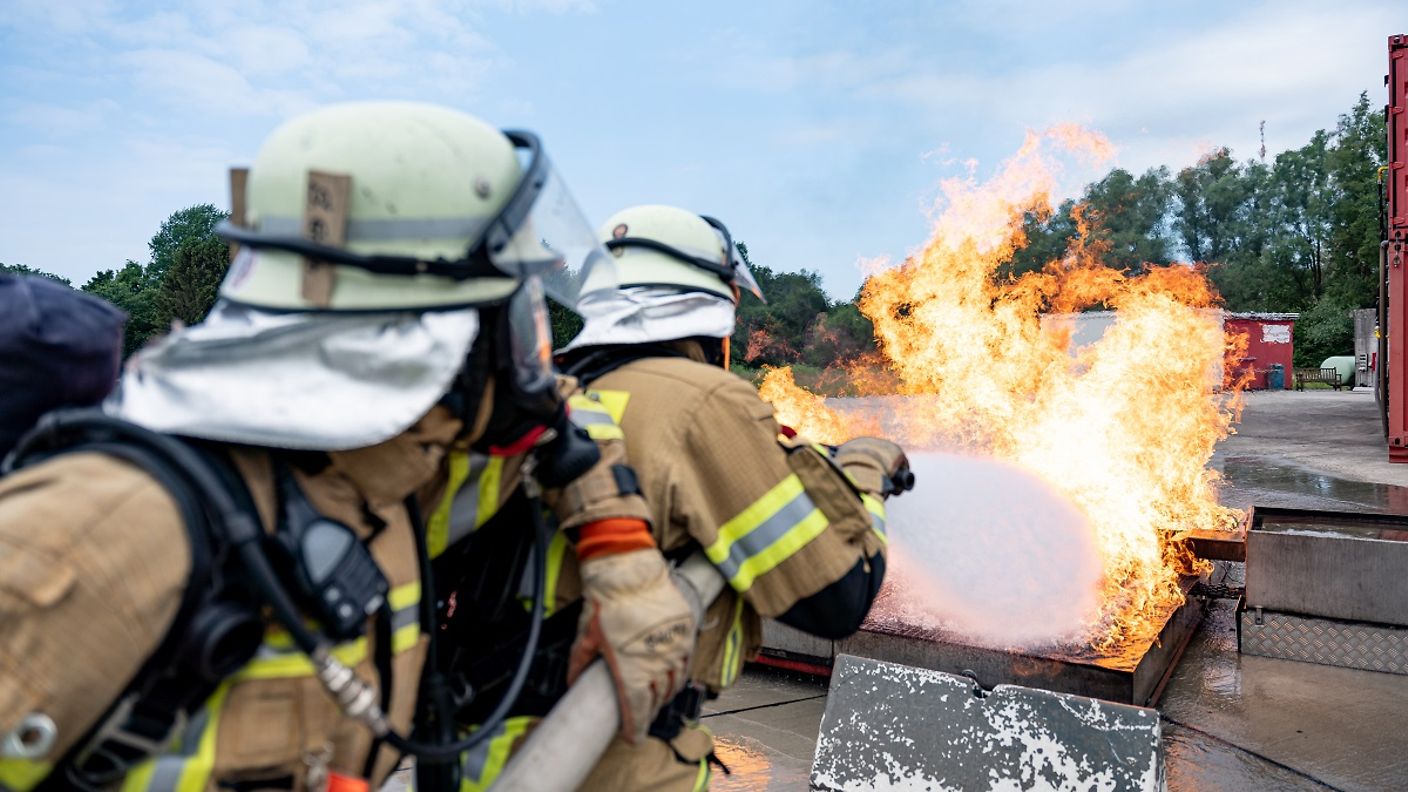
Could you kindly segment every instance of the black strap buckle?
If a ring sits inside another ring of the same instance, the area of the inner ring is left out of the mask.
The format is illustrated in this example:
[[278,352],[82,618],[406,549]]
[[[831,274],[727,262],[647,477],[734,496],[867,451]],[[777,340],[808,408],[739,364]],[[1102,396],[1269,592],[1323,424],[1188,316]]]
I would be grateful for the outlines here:
[[668,703],[661,709],[648,731],[651,736],[668,742],[680,733],[687,724],[698,721],[702,714],[703,705],[709,698],[707,686],[691,681]]
[[133,694],[124,697],[96,731],[86,747],[77,756],[68,771],[73,776],[94,787],[103,787],[118,781],[139,763],[164,751],[172,735],[185,728],[188,719],[183,711],[165,712],[144,711],[138,707],[140,696]]

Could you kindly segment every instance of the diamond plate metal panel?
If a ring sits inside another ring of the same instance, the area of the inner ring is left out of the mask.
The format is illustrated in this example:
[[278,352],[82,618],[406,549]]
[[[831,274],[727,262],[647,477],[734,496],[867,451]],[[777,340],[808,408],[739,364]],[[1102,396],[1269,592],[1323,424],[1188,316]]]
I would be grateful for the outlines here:
[[1244,610],[1239,615],[1239,650],[1245,654],[1343,667],[1408,675],[1408,629],[1376,625],[1318,619],[1270,611],[1261,611],[1259,624],[1256,610]]

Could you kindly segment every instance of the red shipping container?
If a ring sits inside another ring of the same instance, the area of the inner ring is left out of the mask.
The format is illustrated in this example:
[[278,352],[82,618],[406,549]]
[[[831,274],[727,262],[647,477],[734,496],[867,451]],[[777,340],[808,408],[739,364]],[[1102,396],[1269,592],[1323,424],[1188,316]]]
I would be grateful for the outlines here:
[[1247,337],[1247,347],[1241,359],[1233,364],[1237,374],[1251,372],[1249,387],[1255,389],[1265,389],[1267,385],[1267,374],[1274,363],[1283,366],[1284,377],[1283,388],[1290,389],[1293,385],[1294,325],[1300,314],[1295,313],[1228,313],[1224,315],[1224,331],[1230,334],[1241,334]]

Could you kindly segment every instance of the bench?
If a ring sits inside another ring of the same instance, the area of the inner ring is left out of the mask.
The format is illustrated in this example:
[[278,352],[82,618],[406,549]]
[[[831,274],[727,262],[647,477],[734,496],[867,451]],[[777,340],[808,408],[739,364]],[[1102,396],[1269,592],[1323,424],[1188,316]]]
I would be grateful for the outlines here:
[[1331,386],[1337,391],[1341,389],[1340,375],[1336,368],[1330,367],[1326,368],[1294,368],[1294,374],[1295,390],[1302,391],[1306,382],[1321,382]]

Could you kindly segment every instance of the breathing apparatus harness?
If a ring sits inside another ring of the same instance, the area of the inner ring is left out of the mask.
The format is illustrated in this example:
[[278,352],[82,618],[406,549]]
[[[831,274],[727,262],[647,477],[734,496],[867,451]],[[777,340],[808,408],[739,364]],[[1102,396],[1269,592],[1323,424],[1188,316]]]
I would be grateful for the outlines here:
[[[237,474],[203,444],[158,433],[90,409],[71,409],[46,414],[4,463],[5,473],[63,454],[81,451],[103,453],[134,464],[153,476],[176,500],[190,539],[192,574],[170,631],[119,699],[57,765],[41,789],[100,789],[119,780],[140,761],[161,752],[174,731],[202,706],[219,684],[251,660],[264,639],[265,623],[260,611],[265,605],[314,667],[316,676],[345,715],[364,723],[380,741],[429,763],[451,759],[492,735],[523,688],[543,617],[547,531],[540,516],[534,521],[532,622],[526,650],[509,688],[483,728],[458,741],[443,733],[430,740],[421,732],[410,738],[391,729],[374,689],[332,654],[333,644],[362,635],[369,617],[386,606],[387,581],[365,545],[350,527],[317,513],[281,459],[273,464],[282,509],[277,531],[267,535]],[[570,430],[540,448],[567,447],[578,464],[594,465],[595,446]],[[420,548],[423,591],[434,591],[422,528],[413,503],[408,503]],[[434,642],[433,597],[423,598],[422,629]],[[553,478],[578,475],[586,468],[556,464],[538,468]],[[529,462],[525,490],[535,502],[541,490]],[[427,690],[435,689],[437,668],[427,668]],[[453,712],[432,714],[437,723],[451,723]],[[304,615],[312,617],[318,628],[309,627]]]

